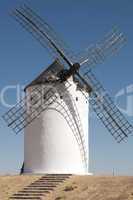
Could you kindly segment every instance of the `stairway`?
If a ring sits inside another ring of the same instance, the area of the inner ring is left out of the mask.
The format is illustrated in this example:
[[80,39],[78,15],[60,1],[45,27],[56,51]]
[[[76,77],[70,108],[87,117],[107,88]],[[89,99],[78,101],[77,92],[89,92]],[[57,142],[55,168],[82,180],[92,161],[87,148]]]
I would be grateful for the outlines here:
[[70,178],[71,174],[47,174],[43,176],[38,180],[32,183],[26,187],[22,190],[10,197],[9,199],[12,199],[17,200],[15,199],[22,200],[26,199],[29,200],[41,200],[41,197],[44,197],[55,189],[58,185],[62,183],[69,178]]

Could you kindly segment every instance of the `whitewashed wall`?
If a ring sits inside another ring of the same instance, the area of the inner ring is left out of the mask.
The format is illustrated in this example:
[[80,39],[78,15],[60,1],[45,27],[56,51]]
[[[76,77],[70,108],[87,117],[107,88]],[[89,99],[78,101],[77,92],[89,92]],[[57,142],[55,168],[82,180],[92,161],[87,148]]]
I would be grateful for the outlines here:
[[[24,139],[24,173],[65,173],[80,174],[84,174],[88,173],[88,166],[84,167],[84,165],[79,146],[71,129],[64,117],[60,113],[55,103],[54,103],[47,109],[36,119],[27,127],[25,128]],[[80,117],[82,124],[83,129],[83,133],[85,137],[85,144],[87,152],[87,164],[89,164],[89,159],[88,152],[89,154],[88,137],[88,103],[85,98],[83,94],[78,90],[76,90],[76,85],[73,80],[69,80],[72,84],[69,89],[70,93],[75,101],[76,106],[77,106]],[[28,88],[27,91],[28,93],[33,88]],[[57,100],[60,101],[60,98]]]

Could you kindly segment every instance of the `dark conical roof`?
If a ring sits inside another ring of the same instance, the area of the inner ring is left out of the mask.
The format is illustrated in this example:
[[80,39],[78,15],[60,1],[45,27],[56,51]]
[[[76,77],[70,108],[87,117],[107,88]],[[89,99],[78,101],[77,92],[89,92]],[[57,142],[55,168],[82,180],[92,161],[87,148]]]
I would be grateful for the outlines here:
[[26,90],[28,87],[39,84],[47,83],[51,80],[55,80],[57,78],[57,74],[64,69],[63,65],[58,61],[60,60],[56,60],[47,68],[38,76],[30,83],[26,86],[24,90]]

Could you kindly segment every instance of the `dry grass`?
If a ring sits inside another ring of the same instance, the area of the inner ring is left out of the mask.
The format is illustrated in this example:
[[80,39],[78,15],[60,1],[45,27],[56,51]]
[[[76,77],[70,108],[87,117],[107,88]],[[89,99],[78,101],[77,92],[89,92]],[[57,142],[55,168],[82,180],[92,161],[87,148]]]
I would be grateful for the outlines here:
[[47,200],[133,200],[133,177],[104,177],[86,176],[76,176],[74,177],[64,184],[57,188],[57,190],[48,197]]
[[38,179],[41,176],[0,176],[0,200],[8,200],[10,196],[15,193],[19,190],[20,190],[24,187],[28,185]]
[[[133,177],[106,177],[84,176],[74,176],[66,182],[65,183],[60,185],[54,192],[47,196],[47,199],[44,200],[133,200]],[[9,199],[9,195],[10,196],[16,192],[32,182],[33,182],[39,178],[41,177],[39,176],[1,176],[0,179],[0,200],[5,200]]]

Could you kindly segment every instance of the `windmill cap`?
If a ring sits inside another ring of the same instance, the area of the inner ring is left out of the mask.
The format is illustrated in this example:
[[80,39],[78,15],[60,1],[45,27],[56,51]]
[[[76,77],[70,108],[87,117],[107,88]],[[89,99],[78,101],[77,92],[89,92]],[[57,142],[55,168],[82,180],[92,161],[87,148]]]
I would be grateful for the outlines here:
[[24,88],[24,91],[28,90],[26,89],[34,85],[46,83],[47,81],[47,84],[49,80],[49,83],[52,78],[52,80],[56,79],[57,75],[60,71],[64,69],[63,65],[60,63],[58,59],[56,59],[53,63],[42,72],[41,72],[39,76],[38,76],[30,83]]

